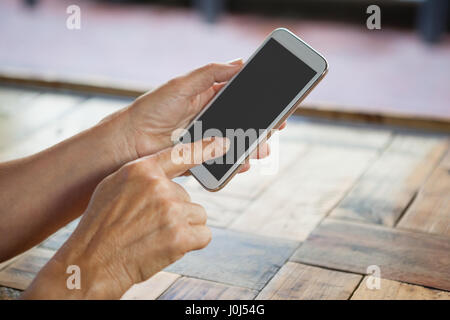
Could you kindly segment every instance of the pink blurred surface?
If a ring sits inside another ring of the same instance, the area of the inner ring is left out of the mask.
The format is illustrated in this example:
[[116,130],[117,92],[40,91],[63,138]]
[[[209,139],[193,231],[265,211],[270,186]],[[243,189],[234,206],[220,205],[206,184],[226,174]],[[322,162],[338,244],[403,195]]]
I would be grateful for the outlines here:
[[[153,87],[175,76],[212,61],[226,61],[240,57],[247,58],[270,31],[277,27],[286,27],[290,29],[323,54],[329,61],[330,71],[327,77],[307,98],[308,102],[330,103],[346,108],[367,111],[390,112],[450,118],[450,39],[449,35],[438,45],[428,46],[421,41],[414,30],[409,31],[384,28],[380,31],[368,31],[365,26],[287,18],[265,17],[253,15],[228,14],[212,25],[205,22],[193,11],[189,9],[146,5],[111,5],[104,2],[61,0],[42,0],[36,8],[26,8],[18,0],[1,0],[0,5],[0,70],[14,70],[27,71],[34,75],[49,75],[64,79],[93,79],[134,84],[147,87]],[[70,30],[66,28],[66,7],[71,4],[78,4],[81,9],[81,30]]]

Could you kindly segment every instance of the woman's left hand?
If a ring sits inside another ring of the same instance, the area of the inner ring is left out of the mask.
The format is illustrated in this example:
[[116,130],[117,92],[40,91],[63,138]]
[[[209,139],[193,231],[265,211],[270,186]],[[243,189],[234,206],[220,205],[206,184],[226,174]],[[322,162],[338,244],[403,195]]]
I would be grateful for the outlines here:
[[[186,75],[175,78],[158,88],[143,95],[137,99],[120,115],[126,118],[125,135],[132,153],[140,157],[156,153],[172,145],[171,137],[175,130],[186,127],[192,120],[218,92],[243,66],[242,60],[236,60],[226,64],[212,63],[193,71]],[[270,150],[264,142],[250,157],[258,159],[268,157]],[[247,161],[241,168],[240,172],[246,171],[251,167]],[[283,129],[287,123],[283,123],[279,129]]]

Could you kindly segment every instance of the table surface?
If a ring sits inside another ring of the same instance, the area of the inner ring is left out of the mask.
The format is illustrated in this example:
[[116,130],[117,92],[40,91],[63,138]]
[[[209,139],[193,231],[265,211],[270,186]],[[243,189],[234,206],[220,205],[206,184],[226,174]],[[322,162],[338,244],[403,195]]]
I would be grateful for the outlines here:
[[[296,118],[290,120],[286,129],[271,140],[273,152],[269,160],[255,164],[250,172],[235,177],[226,188],[216,194],[203,190],[193,178],[177,179],[191,194],[193,201],[203,204],[209,215],[208,222],[213,232],[213,240],[206,249],[190,253],[150,279],[132,287],[122,299],[450,299],[450,167],[449,136],[388,127],[333,123]],[[93,125],[106,115],[128,105],[126,99],[74,95],[14,88],[0,87],[0,162],[37,152]],[[77,219],[34,248],[11,260],[0,264],[0,299],[14,299],[28,286],[39,270],[65,241],[76,227]]]

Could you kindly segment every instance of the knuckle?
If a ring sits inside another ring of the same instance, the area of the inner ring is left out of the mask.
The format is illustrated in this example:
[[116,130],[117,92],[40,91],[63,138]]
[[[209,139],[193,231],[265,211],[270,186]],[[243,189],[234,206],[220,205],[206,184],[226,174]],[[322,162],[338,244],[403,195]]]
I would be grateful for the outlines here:
[[169,199],[164,199],[163,202],[163,210],[171,214],[172,214],[178,211],[178,205],[176,201]]
[[179,88],[183,86],[184,82],[182,77],[178,77],[174,78],[170,80],[169,80],[168,84],[170,87]]
[[208,63],[205,67],[205,69],[211,70],[217,68],[219,64],[218,63],[210,62],[212,63]]
[[211,229],[205,226],[204,229],[204,234],[201,241],[200,246],[203,248],[207,246],[211,241],[212,239],[212,234]]
[[172,240],[171,242],[174,244],[177,244],[181,242],[182,237],[184,233],[184,227],[180,224],[174,224],[170,229],[170,236]]
[[134,178],[135,177],[139,177],[146,176],[148,173],[148,166],[146,162],[140,161],[133,161],[123,166],[123,169],[128,177]]
[[164,223],[170,224],[176,222],[177,219],[179,215],[180,208],[179,204],[175,201],[170,199],[164,198],[160,200],[161,212],[161,219],[162,217]]
[[171,256],[176,256],[180,254],[184,254],[187,250],[186,249],[185,232],[185,228],[180,224],[174,224],[169,230],[168,238],[169,236],[168,247],[167,249]]
[[145,177],[147,178],[147,182],[146,186],[149,193],[160,195],[162,197],[164,196],[163,195],[167,194],[169,189],[169,180],[164,177],[153,177],[149,175],[149,176]]
[[206,225],[208,217],[207,213],[205,209],[203,209],[203,211],[201,213],[201,219],[202,219],[201,223],[205,225]]
[[191,201],[191,197],[189,193],[181,186],[179,186],[180,195],[179,198],[183,201],[189,202]]
[[196,208],[196,210],[195,211],[198,216],[198,217],[202,224],[206,224],[207,218],[207,214],[206,210],[202,205],[198,204],[194,204]]

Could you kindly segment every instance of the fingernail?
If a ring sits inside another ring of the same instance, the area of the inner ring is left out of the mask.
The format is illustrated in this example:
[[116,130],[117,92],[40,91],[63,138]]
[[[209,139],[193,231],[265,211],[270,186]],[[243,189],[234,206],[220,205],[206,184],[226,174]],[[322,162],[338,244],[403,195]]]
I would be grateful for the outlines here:
[[228,64],[235,65],[241,65],[243,64],[243,60],[242,58],[239,58],[235,59],[231,61],[228,62]]

